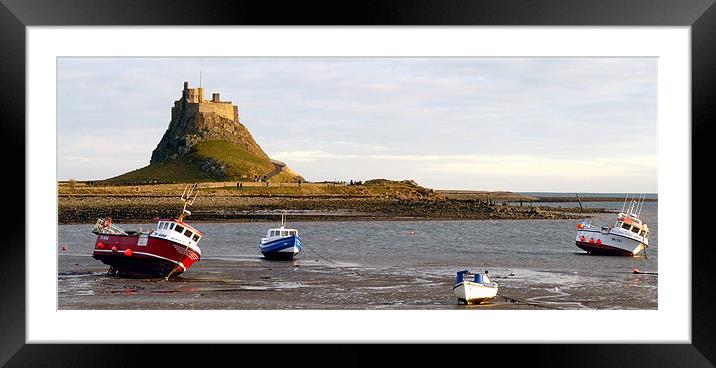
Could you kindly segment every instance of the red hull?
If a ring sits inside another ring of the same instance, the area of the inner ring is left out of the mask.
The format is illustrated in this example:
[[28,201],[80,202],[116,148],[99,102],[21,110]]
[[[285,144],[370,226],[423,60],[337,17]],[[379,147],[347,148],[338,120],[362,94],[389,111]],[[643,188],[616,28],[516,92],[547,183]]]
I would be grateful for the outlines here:
[[631,256],[635,256],[633,253],[622,249],[602,244],[584,242],[580,241],[576,241],[576,245],[580,248],[592,254],[603,255]]
[[188,269],[191,265],[200,260],[200,254],[184,245],[164,239],[145,236],[142,240],[146,240],[146,245],[140,245],[140,235],[120,235],[98,234],[93,252],[93,258],[97,259],[110,266],[110,272],[132,275],[166,277],[179,275]]

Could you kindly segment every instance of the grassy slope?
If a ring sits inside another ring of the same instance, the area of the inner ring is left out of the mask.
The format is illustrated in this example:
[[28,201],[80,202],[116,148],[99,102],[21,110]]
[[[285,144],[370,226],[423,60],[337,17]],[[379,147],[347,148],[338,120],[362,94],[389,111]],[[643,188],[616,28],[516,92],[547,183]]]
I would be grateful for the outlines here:
[[316,196],[339,197],[358,197],[401,198],[405,199],[424,198],[437,198],[441,196],[426,188],[421,187],[407,181],[392,181],[381,179],[378,181],[369,181],[361,185],[354,185],[336,184],[338,185],[325,184],[305,183],[300,186],[276,186],[276,184],[267,186],[245,186],[239,189],[235,186],[216,188],[212,190],[216,192],[224,192],[229,191],[232,195],[245,196],[291,196],[304,197]]
[[162,182],[179,182],[202,181],[213,181],[217,179],[182,160],[173,160],[162,164],[154,164],[105,180],[105,182],[112,183],[145,183],[153,181]]
[[[429,189],[414,185],[408,182],[390,181],[381,180],[380,182],[369,182],[363,185],[354,185],[318,183],[303,183],[299,186],[295,183],[288,184],[270,183],[268,187],[263,183],[258,183],[250,181],[239,189],[234,182],[224,182],[216,183],[216,186],[199,184],[202,197],[220,196],[237,197],[327,197],[334,198],[349,197],[367,198],[436,199],[444,197]],[[181,193],[185,184],[128,185],[87,185],[79,183],[73,188],[67,184],[59,184],[59,196],[93,196],[106,197],[119,196],[126,197],[163,196]],[[146,172],[152,169],[142,168]]]
[[[205,141],[197,144],[190,153],[183,157],[161,164],[154,164],[105,180],[110,183],[140,183],[153,181],[162,182],[194,182],[251,179],[256,175],[262,175],[267,174],[274,170],[274,166],[268,159],[254,155],[238,145],[225,141]],[[202,170],[189,162],[193,160],[199,160],[209,158],[230,166],[226,176],[216,176]]]
[[268,158],[260,157],[247,151],[242,146],[225,141],[205,141],[197,144],[189,155],[198,158],[211,158],[231,166],[227,179],[238,179],[245,175],[245,178],[253,178],[254,175],[262,175],[270,173],[274,170],[274,166]]

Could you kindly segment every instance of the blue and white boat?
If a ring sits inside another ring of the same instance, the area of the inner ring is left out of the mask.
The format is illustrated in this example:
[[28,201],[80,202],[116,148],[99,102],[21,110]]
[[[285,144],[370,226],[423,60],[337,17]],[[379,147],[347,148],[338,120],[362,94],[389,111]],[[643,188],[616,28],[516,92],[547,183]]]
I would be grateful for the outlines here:
[[302,249],[301,241],[299,237],[296,229],[286,228],[284,224],[284,216],[282,216],[282,222],[280,228],[272,228],[267,231],[266,237],[262,238],[259,245],[259,248],[263,256],[268,259],[289,260],[294,258]]
[[480,304],[496,297],[498,290],[498,285],[490,280],[487,275],[487,270],[484,275],[483,273],[471,274],[468,269],[457,272],[457,274],[453,291],[458,300],[458,303],[471,304]]

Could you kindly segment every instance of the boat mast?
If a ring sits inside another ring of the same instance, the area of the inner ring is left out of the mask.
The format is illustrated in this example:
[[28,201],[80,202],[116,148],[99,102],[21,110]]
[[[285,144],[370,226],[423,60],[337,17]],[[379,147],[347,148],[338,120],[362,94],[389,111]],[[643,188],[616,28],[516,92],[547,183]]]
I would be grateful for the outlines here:
[[192,205],[198,194],[198,184],[194,183],[193,185],[187,184],[181,197],[181,199],[184,203],[183,209],[181,214],[179,216],[177,221],[182,222],[184,217],[192,213],[186,209],[188,205]]
[[624,203],[622,208],[621,213],[624,213],[626,204],[629,194],[628,191],[626,194]]
[[641,212],[643,208],[643,206],[645,199],[646,193],[643,193],[639,206],[638,205],[637,217],[639,217]]
[[631,217],[638,217],[636,211],[637,206],[638,208],[638,202],[636,192],[631,201],[630,206],[628,211],[629,211],[628,215]]

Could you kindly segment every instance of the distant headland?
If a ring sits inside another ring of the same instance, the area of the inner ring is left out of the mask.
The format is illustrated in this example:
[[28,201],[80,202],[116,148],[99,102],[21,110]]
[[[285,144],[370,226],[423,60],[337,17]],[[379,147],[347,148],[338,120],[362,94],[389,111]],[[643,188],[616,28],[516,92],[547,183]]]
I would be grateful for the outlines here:
[[192,212],[192,221],[274,220],[277,213],[287,211],[305,220],[383,219],[391,220],[432,219],[538,219],[583,218],[585,212],[604,212],[602,209],[571,207],[562,208],[535,205],[539,198],[509,192],[469,191],[439,191],[423,187],[411,180],[398,181],[383,179],[343,182],[309,182],[282,162],[270,159],[240,120],[239,107],[230,101],[222,101],[219,93],[212,93],[212,100],[205,100],[203,87],[193,88],[185,81],[180,98],[174,102],[168,128],[151,154],[149,165],[105,180],[79,182],[75,180],[60,182],[58,186],[59,223],[90,223],[108,214],[120,222],[139,222],[177,213],[177,198],[186,183],[200,183],[201,193]]

